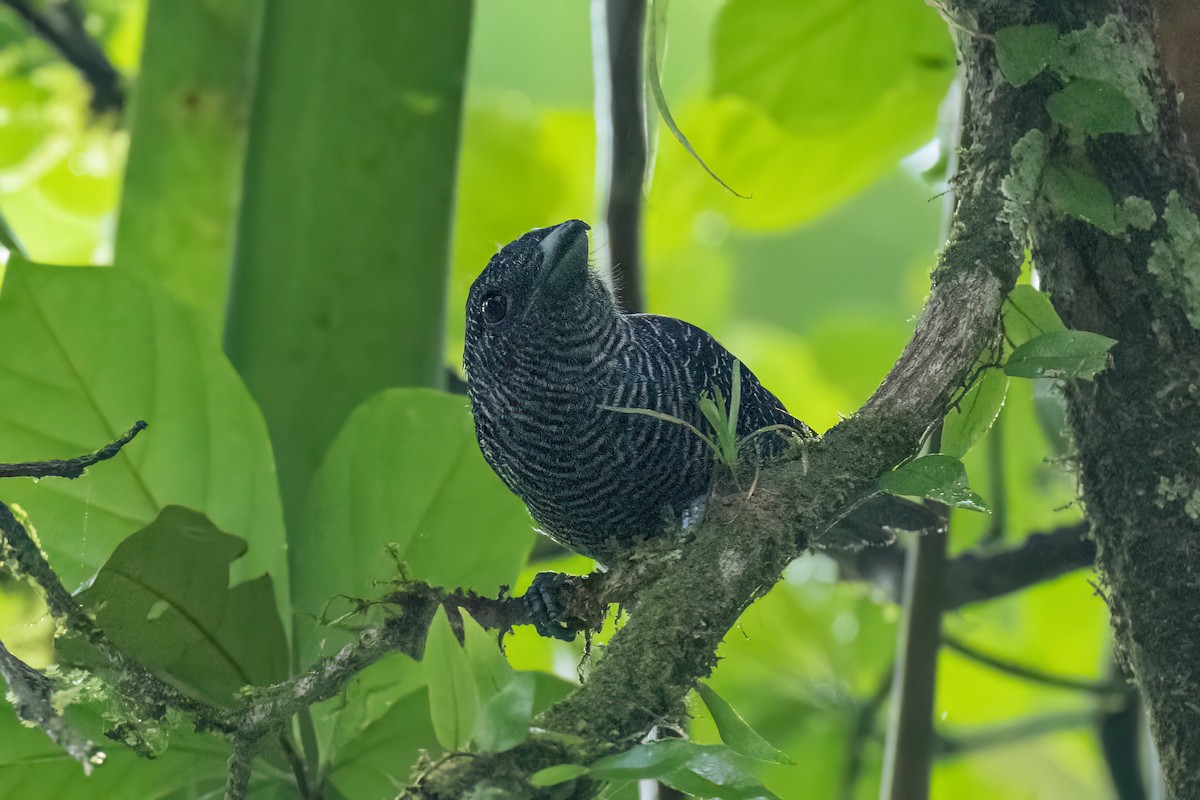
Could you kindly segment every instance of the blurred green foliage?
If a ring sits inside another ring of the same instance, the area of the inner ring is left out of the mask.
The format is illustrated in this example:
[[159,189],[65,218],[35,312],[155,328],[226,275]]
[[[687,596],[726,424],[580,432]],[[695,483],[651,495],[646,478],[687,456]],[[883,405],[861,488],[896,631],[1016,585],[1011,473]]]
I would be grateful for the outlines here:
[[[6,481],[0,493],[26,511],[54,565],[72,590],[96,574],[119,544],[172,503],[189,506],[250,546],[232,566],[235,583],[269,572],[297,664],[334,650],[379,609],[368,604],[402,573],[492,591],[502,582],[522,591],[539,569],[588,570],[580,556],[527,565],[532,524],[475,450],[464,399],[426,390],[374,391],[392,383],[433,385],[461,360],[465,293],[496,247],[531,228],[594,215],[591,61],[586,3],[476,2],[469,28],[430,11],[429,26],[409,29],[406,48],[391,40],[408,6],[372,1],[379,29],[348,28],[298,44],[277,39],[304,26],[266,13],[263,32],[251,4],[174,0],[176,28],[154,26],[168,6],[155,2],[144,54],[145,0],[87,0],[88,28],[129,82],[133,104],[123,119],[89,117],[87,85],[5,7],[0,7],[0,207],[37,263],[105,265],[114,270],[51,268],[10,259],[0,299],[0,461],[62,457],[93,450],[143,416],[152,426],[123,453],[76,482]],[[662,85],[681,128],[714,171],[750,200],[723,191],[669,135],[660,135],[646,208],[649,307],[707,327],[800,416],[822,431],[859,407],[898,355],[922,305],[937,247],[943,185],[927,183],[938,107],[954,72],[954,50],[938,13],[920,2],[697,0],[669,9]],[[838,583],[832,562],[821,556],[800,559],[727,638],[709,685],[794,765],[745,764],[779,797],[864,798],[877,795],[883,711],[861,746],[858,784],[842,794],[852,730],[895,658],[895,609],[863,586]],[[1003,529],[985,515],[954,511],[951,548],[998,547],[1079,519],[1048,384],[1012,379],[996,426],[963,456],[975,490],[989,500],[1003,486]],[[407,657],[393,655],[364,672],[343,695],[312,709],[313,774],[347,798],[392,797],[422,748],[438,756],[424,675]],[[216,738],[176,731],[158,761],[143,762],[118,746],[92,779],[0,703],[0,797],[202,797],[221,787],[228,749]],[[1014,596],[949,614],[946,630],[991,652],[1062,674],[1103,678],[1109,665],[1106,607],[1078,573]],[[934,798],[1106,797],[1109,791],[1093,734],[1081,728],[979,748],[936,764]],[[1095,708],[1094,697],[1020,681],[947,651],[939,663],[937,726],[952,738],[1031,715]],[[539,708],[588,668],[581,648],[519,630],[505,640],[510,664],[536,673]],[[0,639],[39,668],[49,663],[51,626],[24,587],[0,582]],[[219,347],[234,248],[239,252],[233,350],[258,403],[268,396],[268,425]],[[259,761],[255,796],[294,796],[292,771],[277,752]],[[286,535],[272,446],[295,477]],[[720,741],[709,712],[696,702],[690,733],[701,744]],[[299,446],[289,437],[319,416],[318,433]],[[465,70],[465,102],[459,118],[453,76]],[[243,141],[251,107],[266,120]],[[111,708],[82,704],[97,719]],[[274,66],[254,72],[267,51]]]

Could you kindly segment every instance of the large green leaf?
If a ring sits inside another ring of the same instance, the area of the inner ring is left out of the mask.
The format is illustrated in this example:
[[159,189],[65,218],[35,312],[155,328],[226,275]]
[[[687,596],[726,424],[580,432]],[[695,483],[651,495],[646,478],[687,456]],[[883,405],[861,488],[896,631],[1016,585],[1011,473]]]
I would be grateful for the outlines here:
[[264,0],[176,0],[149,4],[140,76],[135,85],[130,125],[132,136],[118,219],[116,265],[149,274],[174,295],[197,308],[214,335],[219,335],[224,317],[252,85],[254,59]]
[[298,528],[311,481],[328,447],[352,410],[373,393],[397,385],[440,385],[444,377],[443,324],[461,106],[471,7],[469,0],[446,0],[436,3],[377,2],[331,3],[326,0],[273,0],[267,4],[258,71],[260,86],[253,105],[226,341],[228,352],[262,407],[279,459],[281,485],[288,524]]
[[396,700],[387,711],[339,750],[329,769],[329,781],[347,798],[393,798],[399,787],[407,784],[414,764],[423,750],[435,759],[441,752],[430,721],[427,689],[419,687]]
[[787,129],[804,134],[818,132],[832,136],[869,115],[873,108],[900,97],[905,113],[891,120],[887,134],[899,140],[911,140],[914,135],[928,136],[937,110],[956,68],[954,50],[945,24],[934,10],[921,3],[890,0],[810,0],[801,4],[786,0],[731,0],[722,11],[714,35],[714,93],[735,94],[753,101]]
[[46,267],[12,259],[0,297],[0,339],[8,343],[0,356],[0,460],[12,461],[73,457],[110,441],[140,418],[151,426],[116,457],[94,467],[80,480],[7,481],[0,490],[28,512],[52,563],[70,589],[84,582],[107,560],[122,539],[147,524],[167,505],[182,505],[201,512],[220,528],[248,540],[249,552],[233,566],[234,579],[243,580],[269,572],[275,580],[276,597],[287,621],[287,570],[282,519],[270,445],[260,413],[211,336],[188,308],[119,270]]
[[167,506],[153,523],[122,542],[88,588],[77,597],[121,650],[191,694],[213,702],[228,704],[239,689],[248,684],[269,685],[288,678],[288,644],[275,604],[269,575],[229,587],[229,567],[246,549],[245,541],[218,531],[202,514],[176,506]]
[[462,397],[425,389],[397,389],[380,393],[355,410],[334,443],[314,483],[304,527],[291,538],[294,604],[297,611],[297,637],[303,661],[312,658],[323,644],[326,652],[345,639],[335,630],[312,624],[320,616],[335,616],[350,609],[344,603],[328,605],[336,597],[375,598],[398,576],[401,561],[409,577],[449,587],[463,586],[494,594],[501,584],[513,584],[532,544],[532,523],[522,503],[504,487],[481,457],[467,405]]

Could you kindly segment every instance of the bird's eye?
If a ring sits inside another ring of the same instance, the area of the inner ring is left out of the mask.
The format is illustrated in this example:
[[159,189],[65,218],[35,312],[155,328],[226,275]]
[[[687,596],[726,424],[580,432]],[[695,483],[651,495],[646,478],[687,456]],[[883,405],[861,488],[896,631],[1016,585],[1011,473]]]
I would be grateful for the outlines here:
[[501,294],[493,294],[484,299],[482,309],[483,315],[486,321],[490,324],[495,324],[500,322],[505,318],[508,308],[508,298]]

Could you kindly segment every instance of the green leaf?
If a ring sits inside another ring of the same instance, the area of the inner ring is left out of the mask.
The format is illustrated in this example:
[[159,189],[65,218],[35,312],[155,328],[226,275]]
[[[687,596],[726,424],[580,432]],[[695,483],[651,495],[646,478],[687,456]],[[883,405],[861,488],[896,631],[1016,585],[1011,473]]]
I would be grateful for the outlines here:
[[1028,26],[1013,26],[1000,29],[996,34],[996,45],[997,61],[1004,76],[1011,84],[1018,87],[1027,83],[1039,74],[1047,66],[1053,53],[1058,37],[1058,29],[1054,24],[1045,23]]
[[704,702],[713,718],[723,741],[735,752],[748,757],[764,761],[790,765],[794,765],[793,761],[759,735],[725,700],[706,684],[700,683],[695,689]]
[[891,95],[903,97],[908,113],[893,120],[892,136],[903,137],[916,127],[927,130],[954,73],[955,56],[945,25],[934,10],[918,3],[897,3],[892,0],[813,0],[799,4],[786,0],[731,0],[720,13],[714,36],[714,95],[733,94],[754,102],[783,126],[796,133],[829,132],[856,122]]
[[1042,189],[1044,198],[1056,211],[1089,223],[1108,233],[1115,235],[1121,231],[1116,222],[1113,198],[1106,184],[1095,174],[1070,165],[1060,164],[1047,164],[1043,174]]
[[118,267],[148,275],[172,295],[196,308],[213,337],[220,338],[228,296],[230,265],[243,170],[248,115],[264,3],[260,0],[178,0],[149,4],[140,73],[133,89],[130,124],[132,136],[121,196],[115,262]]
[[331,448],[313,486],[304,528],[291,538],[294,605],[307,619],[297,621],[296,634],[302,661],[335,651],[352,636],[313,622],[323,616],[336,617],[350,608],[344,604],[326,607],[333,597],[371,598],[380,594],[380,586],[397,579],[401,561],[408,577],[446,586],[461,586],[492,594],[499,584],[514,584],[532,543],[532,523],[523,504],[500,481],[480,454],[471,416],[462,397],[424,389],[395,389],[380,393],[354,411]]
[[1016,349],[1010,356],[1005,366],[1005,373],[1012,377],[1032,378],[1079,379],[1089,380],[1107,367],[1110,361],[1109,351],[1116,344],[1116,340],[1089,331],[1066,330],[1047,333],[1030,340]]
[[1045,103],[1047,110],[1054,121],[1074,131],[1090,136],[1114,133],[1129,134],[1141,134],[1136,112],[1132,104],[1119,88],[1103,81],[1081,78],[1069,82],[1064,88],[1048,97]]
[[120,649],[192,695],[228,706],[235,692],[245,685],[269,685],[286,679],[288,672],[288,644],[275,606],[270,576],[229,587],[229,565],[247,551],[245,541],[219,531],[205,516],[180,506],[167,506],[152,523],[122,542],[88,588],[78,595],[80,601]]
[[964,456],[989,430],[1003,407],[1008,385],[1008,378],[1002,370],[988,367],[975,381],[960,399],[956,408],[944,418],[941,442],[941,453],[958,458]]
[[440,386],[444,383],[443,324],[461,110],[472,3],[467,0],[445,0],[435,3],[330,3],[323,0],[269,2],[262,30],[258,71],[267,89],[254,93],[225,342],[228,353],[261,406],[278,455],[279,481],[289,528],[301,529],[313,477],[348,415],[372,395],[391,386]]
[[589,765],[589,773],[597,778],[607,780],[658,778],[684,765],[699,746],[681,739],[666,739],[638,745],[622,753],[604,757]]
[[624,753],[603,758],[588,766],[588,774],[595,778],[605,780],[656,779],[676,788],[702,798],[731,798],[735,800],[757,800],[761,798],[777,798],[731,759],[729,748],[723,746],[701,745],[679,739],[668,739],[635,746]]
[[232,566],[234,581],[270,573],[285,624],[290,622],[286,549],[271,447],[261,415],[213,338],[191,311],[152,287],[115,269],[39,266],[14,257],[9,262],[0,300],[0,341],[22,343],[0,351],[0,458],[9,462],[75,457],[113,440],[139,418],[149,421],[149,428],[113,459],[91,468],[82,480],[8,481],[4,499],[21,504],[39,530],[52,565],[69,588],[79,586],[106,562],[120,541],[151,522],[167,505],[180,505],[201,512],[220,529],[234,532],[248,540],[249,552]]
[[647,40],[651,47],[647,55],[648,76],[647,80],[658,111],[664,123],[677,141],[695,160],[706,173],[732,194],[743,199],[749,199],[732,188],[713,171],[695,150],[686,136],[679,127],[671,113],[661,85],[659,56],[661,39],[665,36],[665,31],[660,32],[660,23],[665,23],[667,0],[652,1],[649,15],[650,21],[650,34]]
[[502,752],[520,744],[529,737],[534,703],[536,683],[533,673],[514,673],[503,688],[480,705],[473,738],[482,752]]
[[345,798],[382,798],[395,796],[398,786],[406,785],[411,775],[412,766],[424,750],[436,758],[441,752],[431,724],[428,691],[423,686],[403,693],[399,698],[390,701],[386,711],[331,752],[323,751],[323,756],[327,758],[329,780]]
[[498,640],[475,621],[465,609],[460,609],[464,627],[464,648],[469,659],[480,695],[481,701],[485,701],[504,689],[513,680],[514,672],[500,649]]
[[1066,329],[1046,294],[1028,285],[1018,285],[1008,296],[1002,310],[1005,336],[1009,341],[1018,346],[1037,336]]
[[880,485],[885,491],[896,495],[929,498],[953,507],[977,511],[988,511],[987,506],[980,497],[969,489],[965,466],[957,458],[942,454],[930,454],[915,459],[880,477]]
[[588,768],[581,765],[571,764],[559,764],[537,771],[530,777],[529,781],[532,786],[539,788],[549,787],[575,779],[588,773]]
[[658,778],[662,783],[696,798],[719,798],[723,800],[780,800],[777,796],[768,790],[755,778],[730,758],[727,749],[709,746],[701,748],[690,758],[685,767],[674,770]]
[[429,692],[430,717],[438,741],[446,750],[457,751],[465,749],[475,729],[479,699],[470,663],[451,628],[444,607],[439,606],[429,628],[422,662]]

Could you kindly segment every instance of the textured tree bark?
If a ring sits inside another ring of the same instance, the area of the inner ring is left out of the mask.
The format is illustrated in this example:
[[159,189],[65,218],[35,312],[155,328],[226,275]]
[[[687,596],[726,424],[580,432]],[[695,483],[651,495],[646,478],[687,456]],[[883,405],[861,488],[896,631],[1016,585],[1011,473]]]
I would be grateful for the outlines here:
[[1149,0],[1033,3],[997,2],[959,3],[979,33],[989,35],[1008,25],[1054,22],[1062,33],[1107,24],[1116,36],[1121,63],[1132,66],[1148,101],[1139,119],[1143,133],[1072,137],[1053,127],[1042,102],[1057,86],[1033,82],[1021,93],[1028,96],[1010,118],[1019,125],[1048,133],[1048,159],[1090,164],[1118,205],[1129,196],[1150,202],[1154,215],[1113,235],[1042,203],[1031,213],[1030,240],[1036,266],[1056,308],[1069,327],[1101,333],[1118,340],[1110,367],[1093,382],[1070,381],[1067,396],[1083,500],[1096,540],[1119,650],[1142,690],[1162,764],[1168,798],[1200,798],[1200,329],[1200,226],[1194,213],[1200,206],[1196,168],[1181,126],[1177,96],[1160,57],[1149,48],[1156,30]]

